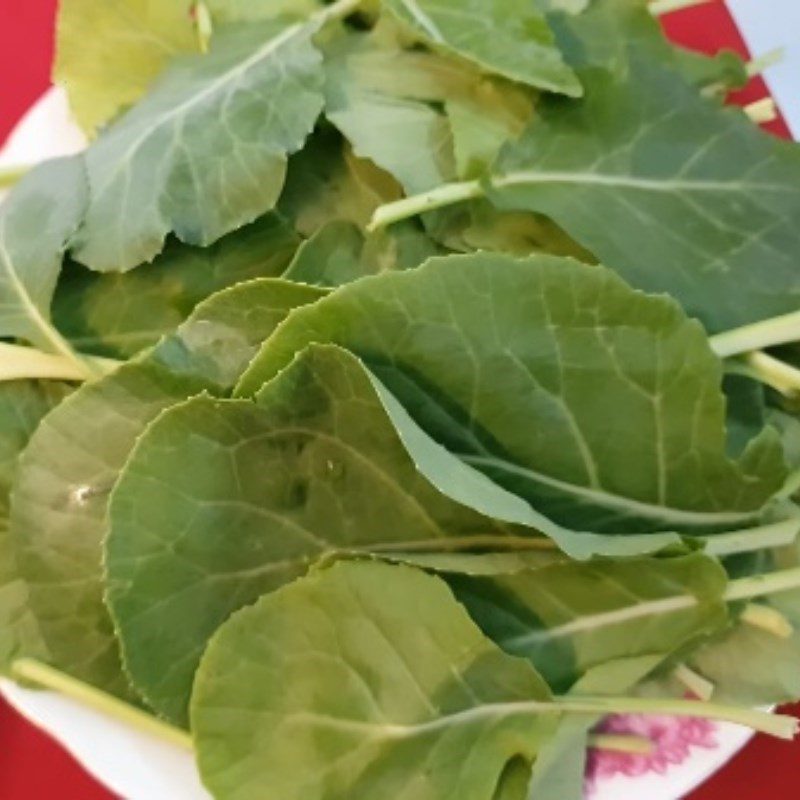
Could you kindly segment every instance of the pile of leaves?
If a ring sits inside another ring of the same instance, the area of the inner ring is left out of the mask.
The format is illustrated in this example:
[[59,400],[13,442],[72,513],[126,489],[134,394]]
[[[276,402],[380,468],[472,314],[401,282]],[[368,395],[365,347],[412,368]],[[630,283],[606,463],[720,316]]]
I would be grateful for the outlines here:
[[747,80],[748,68],[730,53],[709,59],[668,45],[647,4],[634,0],[207,0],[188,11],[185,1],[62,0],[57,75],[91,141],[82,155],[41,164],[20,182],[0,208],[0,493],[0,664],[6,673],[96,698],[194,747],[204,783],[222,799],[580,800],[587,746],[603,746],[591,729],[609,712],[680,714],[725,719],[791,737],[794,721],[750,709],[800,697],[800,512],[793,499],[800,483],[800,262],[800,149],[764,133],[725,96]]

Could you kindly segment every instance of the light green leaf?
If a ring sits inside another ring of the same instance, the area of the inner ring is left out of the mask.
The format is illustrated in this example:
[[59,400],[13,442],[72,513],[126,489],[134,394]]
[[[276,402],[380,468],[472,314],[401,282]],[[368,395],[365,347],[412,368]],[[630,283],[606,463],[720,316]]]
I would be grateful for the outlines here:
[[57,28],[56,62],[53,79],[67,89],[73,113],[82,127],[91,134],[122,110],[137,101],[171,59],[178,54],[196,51],[198,45],[188,0],[103,0],[61,0]]
[[581,95],[581,86],[574,73],[566,66],[543,14],[528,0],[385,0],[385,5],[399,20],[407,25],[424,41],[434,47],[465,58],[484,70],[539,88],[573,96]]
[[32,171],[23,179],[0,207],[0,338],[24,338],[41,349],[74,358],[72,350],[50,321],[50,308],[67,242],[79,225],[86,206],[86,181],[80,156],[48,162]]
[[505,655],[483,637],[440,580],[408,568],[365,563],[341,563],[270,595],[232,617],[213,637],[198,673],[192,700],[192,725],[201,773],[208,788],[221,800],[261,800],[265,784],[281,800],[356,798],[393,798],[397,800],[439,800],[453,795],[466,800],[490,799],[507,764],[519,755],[530,762],[551,725],[540,714],[519,712],[519,703],[549,700],[547,687],[526,662]]
[[53,307],[53,317],[58,328],[80,351],[120,358],[130,357],[152,344],[183,322],[196,305],[212,294],[240,282],[254,278],[279,276],[292,259],[301,240],[278,215],[268,215],[255,223],[225,237],[209,248],[195,248],[172,241],[153,264],[123,274],[98,274],[75,264],[69,264],[56,290]]
[[370,159],[397,179],[410,194],[424,191],[456,178],[456,170],[452,132],[446,115],[430,101],[437,95],[446,95],[445,82],[462,81],[463,70],[430,54],[407,52],[391,44],[387,46],[380,32],[369,34],[354,34],[335,40],[326,50],[326,117],[351,141],[355,155]]
[[20,460],[12,500],[11,529],[20,572],[30,586],[30,605],[36,616],[54,666],[107,691],[124,696],[130,693],[120,669],[118,649],[110,619],[104,606],[101,558],[109,494],[136,440],[146,426],[160,411],[205,389],[223,394],[235,381],[260,343],[293,306],[319,298],[320,291],[267,278],[224,291],[202,304],[176,334],[165,339],[151,355],[125,365],[109,377],[82,387],[44,419]]
[[714,102],[703,98],[672,71],[634,53],[629,74],[620,77],[590,69],[585,75],[586,100],[570,105],[543,100],[538,109],[541,115],[518,143],[510,143],[500,157],[487,184],[488,195],[498,208],[534,211],[548,215],[578,241],[635,286],[648,291],[668,292],[713,333],[795,310],[799,301],[794,254],[800,244],[796,219],[800,213],[800,148],[759,131],[739,110],[721,108]]
[[43,647],[35,620],[28,607],[28,589],[19,574],[14,553],[9,538],[8,524],[9,496],[19,455],[42,417],[71,391],[70,386],[54,382],[38,383],[26,381],[17,381],[0,384],[0,670],[5,671],[12,660],[20,655],[41,655]]
[[529,658],[555,691],[565,691],[587,671],[610,661],[656,654],[669,655],[683,647],[724,629],[728,622],[727,606],[722,598],[727,583],[726,574],[717,562],[701,553],[662,559],[601,560],[589,563],[558,563],[511,575],[487,577],[449,576],[448,583],[484,632],[506,652]]
[[185,243],[207,245],[274,208],[283,187],[288,154],[299,150],[314,126],[323,104],[321,56],[311,41],[319,22],[295,23],[274,20],[233,26],[215,36],[211,53],[178,59],[146,98],[105,132],[86,152],[91,198],[83,225],[74,240],[73,254],[77,260],[98,271],[125,271],[158,255],[167,234],[172,231]]
[[602,531],[712,530],[748,525],[780,486],[785,472],[779,443],[770,429],[749,446],[738,463],[726,457],[721,368],[698,324],[687,319],[673,301],[633,291],[610,271],[548,256],[517,260],[498,255],[478,254],[432,260],[416,270],[367,278],[340,289],[311,308],[295,312],[264,346],[236,388],[240,395],[251,394],[283,368],[309,341],[337,343],[362,357],[386,387],[437,442],[560,524]]
[[329,346],[307,350],[258,394],[257,403],[197,397],[162,414],[140,438],[119,478],[109,508],[110,529],[106,545],[107,598],[121,640],[125,666],[137,689],[161,715],[185,724],[193,677],[209,637],[234,611],[302,574],[318,556],[352,548],[368,551],[390,544],[411,547],[417,542],[437,546],[448,536],[503,533],[495,523],[445,498],[420,475],[391,424],[362,365],[349,353]]

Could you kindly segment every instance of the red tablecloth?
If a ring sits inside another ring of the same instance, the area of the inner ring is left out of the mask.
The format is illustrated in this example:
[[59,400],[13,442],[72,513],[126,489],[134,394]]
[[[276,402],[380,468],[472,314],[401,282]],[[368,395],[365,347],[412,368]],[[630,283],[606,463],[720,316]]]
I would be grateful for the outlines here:
[[[25,722],[0,701],[0,800],[109,800],[111,795],[92,781],[60,747]],[[0,143],[16,121],[47,86],[52,52],[52,34],[55,0],[0,0]],[[800,742],[788,744],[758,736],[739,757],[701,789],[691,796],[690,800],[779,800],[800,797]],[[745,47],[721,0],[674,14],[666,21],[668,32],[676,41],[713,52],[723,46],[735,49],[746,55]],[[739,97],[745,103],[767,95],[762,81],[754,81]],[[782,120],[768,126],[778,135],[789,135]],[[792,710],[800,716],[800,705]],[[168,798],[151,798],[155,800],[172,800]]]

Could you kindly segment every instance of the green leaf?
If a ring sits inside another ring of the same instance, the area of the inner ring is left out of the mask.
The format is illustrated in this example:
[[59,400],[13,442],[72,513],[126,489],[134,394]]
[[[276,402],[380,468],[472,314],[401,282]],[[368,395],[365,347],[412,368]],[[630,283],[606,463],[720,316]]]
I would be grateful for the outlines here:
[[404,223],[389,230],[379,231],[366,237],[358,227],[349,222],[335,221],[325,225],[301,246],[283,277],[288,280],[326,287],[340,286],[368,275],[396,269],[405,269],[417,266],[438,252],[437,246],[412,222]]
[[41,349],[75,358],[72,350],[50,321],[50,306],[60,271],[66,244],[79,225],[86,206],[86,182],[80,156],[48,162],[30,172],[16,187],[0,208],[0,338],[24,338]]
[[334,41],[326,51],[326,116],[352,144],[355,155],[370,159],[397,179],[409,194],[425,191],[457,177],[452,132],[446,115],[430,101],[446,94],[445,82],[460,81],[463,71],[431,54],[405,52],[392,43],[388,47],[380,32],[369,34],[352,34]]
[[[786,637],[740,619],[735,625],[695,651],[689,660],[691,666],[715,685],[714,700],[751,706],[777,704],[796,701],[800,694],[800,671],[796,668],[800,662],[800,591],[785,591],[758,600],[760,604],[781,615],[795,629]],[[752,559],[746,564],[732,566],[745,567],[737,572],[737,577],[796,567],[800,559],[798,548],[794,546],[759,554],[760,558]]]
[[175,335],[166,338],[151,355],[127,364],[105,379],[85,385],[45,417],[20,460],[12,500],[11,529],[20,571],[30,586],[30,605],[37,618],[54,666],[114,694],[129,696],[128,684],[120,669],[118,650],[111,621],[103,603],[101,545],[107,529],[106,514],[110,492],[139,434],[162,410],[205,389],[223,394],[236,380],[260,341],[281,321],[291,307],[320,297],[320,291],[267,278],[226,290],[203,303]]
[[324,126],[313,134],[302,151],[291,158],[285,188],[279,203],[279,209],[291,220],[300,234],[309,237],[329,222],[346,221],[365,229],[376,207],[400,198],[403,190],[393,177],[376,166],[372,161],[356,157],[338,132],[334,128]]
[[8,524],[9,496],[19,455],[42,417],[72,390],[68,385],[54,382],[39,383],[26,381],[16,381],[0,384],[0,671],[5,671],[13,659],[24,653],[28,655],[41,654],[43,645],[39,636],[36,621],[28,607],[28,588],[20,576],[9,536]]
[[91,134],[122,110],[137,101],[173,56],[197,50],[197,40],[187,0],[108,0],[98,3],[93,0],[61,0],[59,10],[54,80],[66,88],[73,113],[82,127]]
[[726,627],[728,620],[727,607],[722,597],[728,579],[717,562],[698,552],[685,556],[657,559],[603,560],[587,563],[564,562],[505,576],[480,577],[448,576],[449,585],[487,636],[508,653],[529,658],[553,689],[562,693],[586,672],[613,660],[659,654],[665,657]]
[[125,665],[137,689],[161,715],[185,724],[193,677],[209,637],[234,611],[301,575],[319,555],[355,548],[366,551],[392,543],[412,547],[416,541],[435,546],[451,535],[503,533],[496,524],[444,497],[419,474],[392,425],[363,366],[352,355],[331,346],[308,349],[258,394],[257,403],[197,397],[162,414],[139,440],[118,480],[109,509],[110,528],[106,546],[107,598],[121,640]]
[[538,88],[573,96],[581,96],[581,86],[574,73],[565,64],[554,40],[554,35],[541,12],[527,0],[413,0],[386,0],[385,4],[398,20],[410,27],[422,40],[433,47],[465,58],[484,70]]
[[283,800],[313,797],[323,800],[346,797],[433,800],[454,796],[469,800],[490,799],[507,764],[519,755],[530,762],[550,727],[544,717],[517,711],[519,703],[549,700],[547,687],[526,662],[505,655],[483,637],[440,580],[408,568],[364,563],[341,563],[268,596],[232,617],[213,637],[198,673],[192,700],[192,724],[202,778],[214,795],[225,800],[248,800],[263,797],[264,786]]
[[489,253],[432,260],[416,270],[367,278],[342,288],[312,307],[295,312],[264,346],[237,386],[238,395],[251,394],[284,367],[308,342],[333,342],[358,354],[426,432],[460,458],[562,525],[605,531],[707,530],[748,525],[780,486],[785,472],[779,443],[770,429],[749,446],[738,463],[726,457],[721,367],[698,324],[688,320],[672,300],[634,292],[609,270],[545,256],[519,260]]
[[209,55],[188,56],[175,62],[147,97],[105,132],[86,152],[91,198],[83,225],[74,240],[73,254],[77,260],[98,271],[124,271],[155,257],[162,249],[166,235],[172,231],[187,244],[207,245],[274,208],[283,187],[288,155],[300,149],[314,126],[323,104],[321,56],[311,41],[319,21],[302,24],[275,20],[232,26],[216,36]]
[[152,345],[183,322],[196,305],[212,294],[240,282],[254,278],[279,276],[292,259],[301,240],[278,215],[268,215],[255,223],[225,237],[209,248],[194,248],[172,241],[153,264],[123,274],[99,274],[73,263],[68,266],[56,290],[53,307],[53,315],[57,328],[81,351],[106,356],[127,358]]
[[541,115],[519,142],[507,145],[487,182],[487,193],[498,208],[534,211],[548,215],[582,245],[639,289],[672,294],[713,333],[797,309],[798,300],[793,253],[800,244],[794,220],[800,212],[800,150],[795,144],[779,141],[758,130],[739,110],[720,108],[715,102],[703,98],[672,71],[634,54],[629,74],[623,77],[592,70],[585,72],[586,100],[571,104],[544,99],[538,109]]

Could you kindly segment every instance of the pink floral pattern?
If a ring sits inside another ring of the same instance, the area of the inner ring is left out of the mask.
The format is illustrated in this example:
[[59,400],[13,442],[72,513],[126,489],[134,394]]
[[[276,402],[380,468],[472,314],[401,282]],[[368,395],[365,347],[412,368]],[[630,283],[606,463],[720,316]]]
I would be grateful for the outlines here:
[[664,774],[674,765],[681,764],[689,758],[693,748],[715,749],[718,745],[715,735],[716,727],[714,723],[702,719],[647,715],[619,715],[610,717],[599,726],[598,731],[603,733],[641,736],[651,740],[655,746],[653,752],[646,754],[631,754],[608,751],[590,751],[587,767],[587,795],[591,795],[597,781],[620,775],[636,777],[649,773]]

